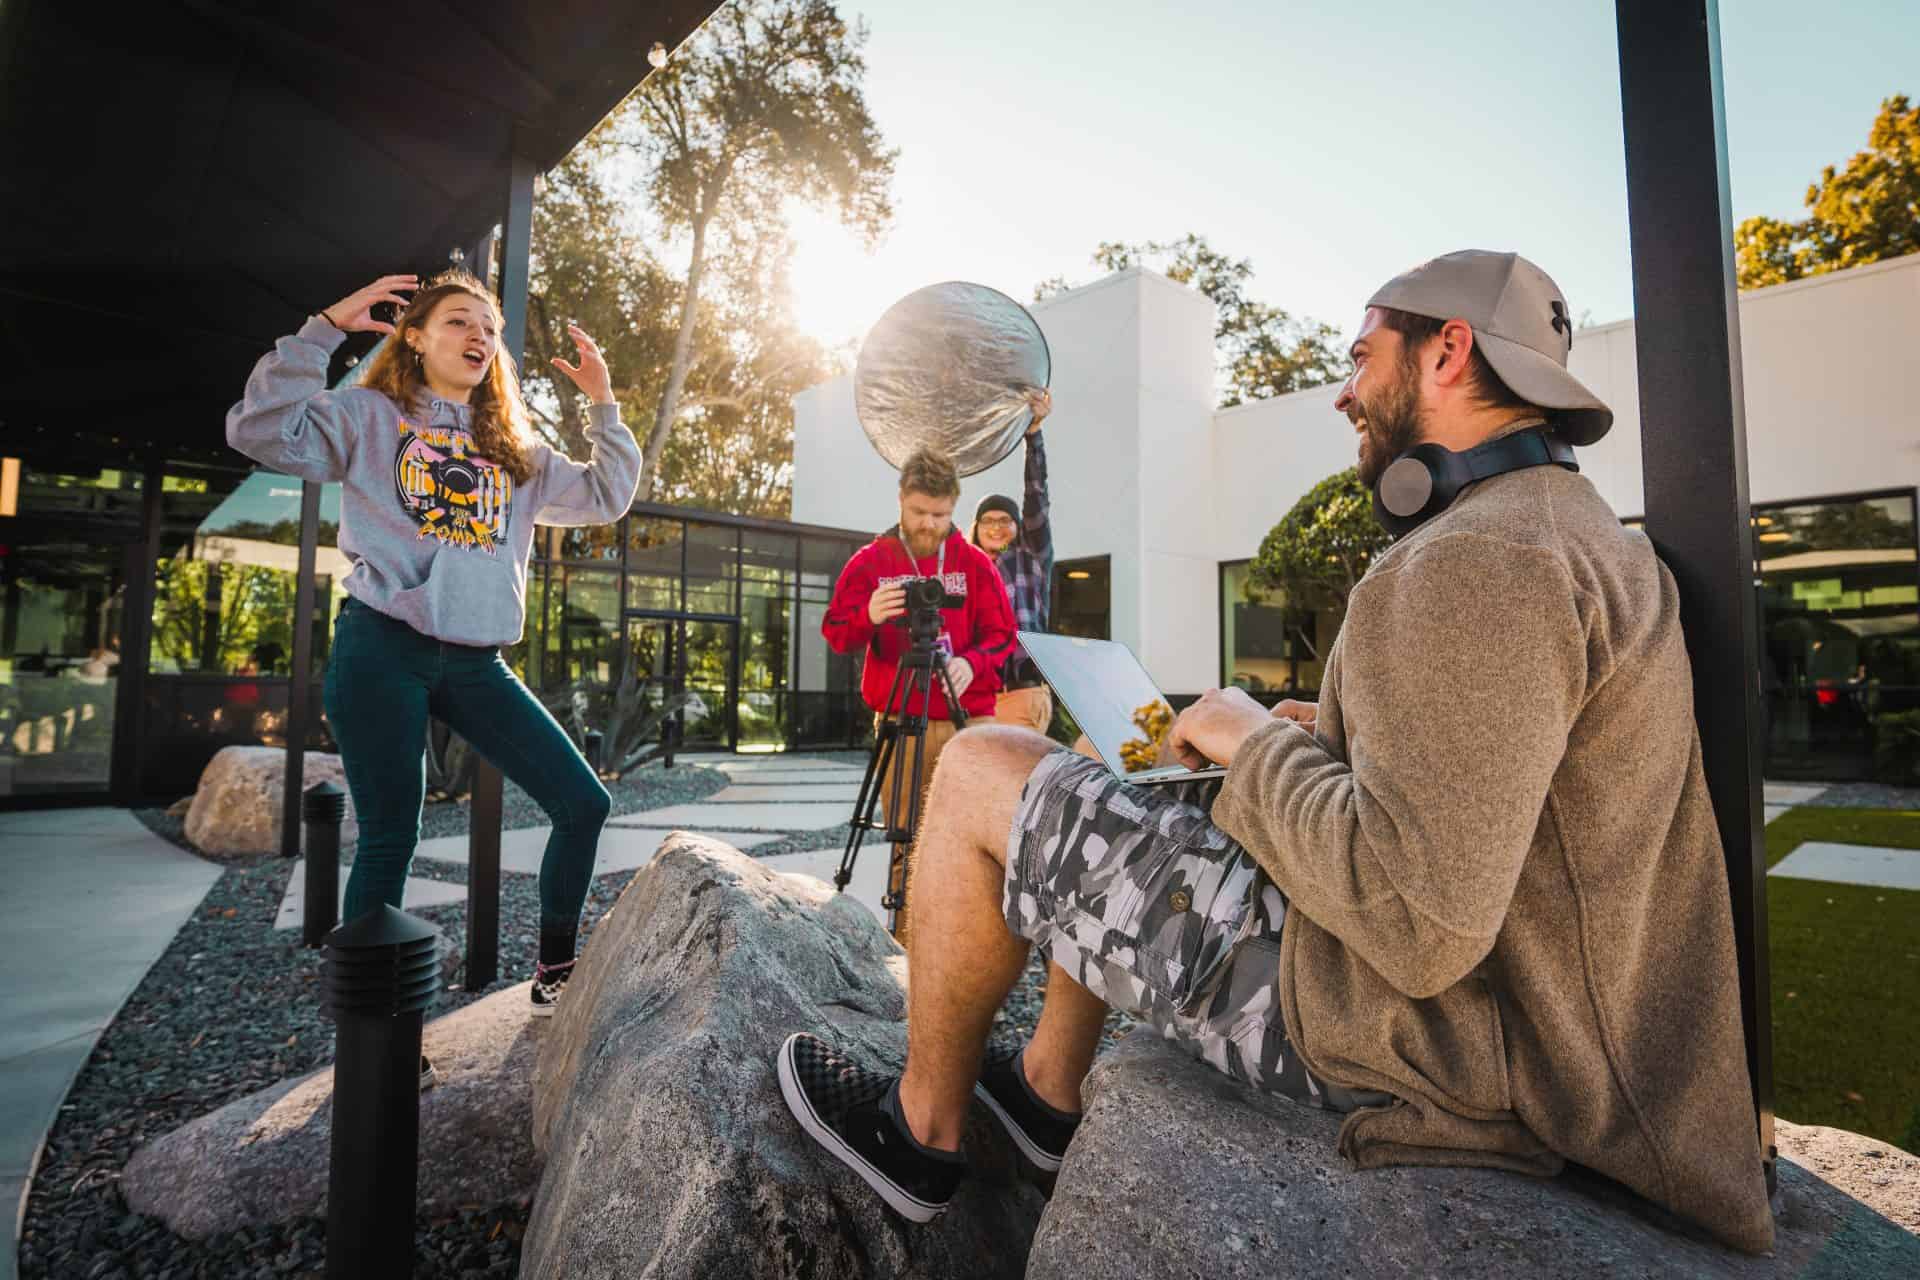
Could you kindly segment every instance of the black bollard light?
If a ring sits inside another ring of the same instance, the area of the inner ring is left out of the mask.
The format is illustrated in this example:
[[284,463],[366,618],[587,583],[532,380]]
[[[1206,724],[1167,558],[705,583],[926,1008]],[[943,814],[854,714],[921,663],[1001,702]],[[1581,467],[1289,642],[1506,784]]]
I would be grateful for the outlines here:
[[346,794],[330,782],[322,781],[306,791],[303,798],[305,834],[305,858],[303,946],[319,946],[337,923],[340,831],[345,816]]
[[412,1275],[419,1136],[419,1066],[424,1012],[439,984],[439,929],[383,903],[327,935],[323,979],[323,1010],[337,1025],[327,1221],[327,1280],[381,1280]]

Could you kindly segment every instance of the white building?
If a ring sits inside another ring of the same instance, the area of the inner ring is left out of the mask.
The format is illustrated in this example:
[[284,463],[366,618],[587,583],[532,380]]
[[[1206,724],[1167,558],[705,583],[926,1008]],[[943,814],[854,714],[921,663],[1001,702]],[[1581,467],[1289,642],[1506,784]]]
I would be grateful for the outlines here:
[[[1312,484],[1354,463],[1356,438],[1325,387],[1223,410],[1214,409],[1213,305],[1201,295],[1147,270],[1131,269],[1033,306],[1052,350],[1054,413],[1046,425],[1057,561],[1062,571],[1108,582],[1108,635],[1130,645],[1169,694],[1190,694],[1237,679],[1258,688],[1318,683],[1310,654],[1327,627],[1310,628],[1298,653],[1281,659],[1277,608],[1245,605],[1236,566],[1254,554],[1266,532]],[[1780,650],[1790,620],[1802,651],[1774,653],[1770,684],[1783,696],[1811,699],[1813,722],[1792,742],[1778,742],[1770,767],[1782,769],[1781,754],[1821,754],[1819,718],[1836,708],[1855,713],[1850,728],[1833,726],[1858,758],[1865,723],[1897,703],[1890,686],[1920,683],[1915,554],[1913,504],[1920,468],[1920,255],[1749,293],[1740,300],[1750,492],[1759,517],[1769,635]],[[897,475],[871,448],[854,415],[851,377],[840,377],[795,397],[794,521],[882,529],[894,520]],[[1582,469],[1624,518],[1644,510],[1634,323],[1629,320],[1577,332],[1570,366],[1616,413],[1613,432],[1579,454]],[[960,514],[990,491],[1020,497],[1022,453],[965,482]],[[1885,699],[1854,696],[1862,663]],[[1844,545],[1848,528],[1870,534],[1860,546]],[[1863,772],[1857,757],[1839,773]]]

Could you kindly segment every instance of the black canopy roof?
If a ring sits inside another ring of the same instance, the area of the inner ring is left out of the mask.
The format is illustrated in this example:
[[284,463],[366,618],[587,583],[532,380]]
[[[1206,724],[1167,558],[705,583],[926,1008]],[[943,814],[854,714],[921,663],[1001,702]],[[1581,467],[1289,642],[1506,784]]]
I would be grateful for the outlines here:
[[223,452],[221,421],[260,351],[310,313],[383,272],[442,267],[452,246],[472,247],[503,214],[515,145],[539,170],[552,166],[650,71],[646,53],[656,40],[672,50],[717,7],[716,0],[160,0],[113,6],[58,0],[9,0],[0,7],[0,439],[8,453]]

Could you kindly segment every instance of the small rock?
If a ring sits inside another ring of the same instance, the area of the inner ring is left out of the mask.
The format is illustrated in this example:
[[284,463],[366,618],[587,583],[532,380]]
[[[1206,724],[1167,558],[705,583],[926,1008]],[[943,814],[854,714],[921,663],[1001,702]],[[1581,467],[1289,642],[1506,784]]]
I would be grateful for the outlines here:
[[[137,1152],[122,1174],[121,1189],[130,1209],[162,1219],[174,1231],[191,1239],[326,1214],[333,1084],[331,1066],[296,1080],[285,1081],[187,1124]],[[539,1166],[531,1145],[531,1080],[540,1027],[531,1016],[526,982],[481,999],[426,1026],[422,1045],[439,1070],[441,1082],[420,1097],[420,1156],[417,1210],[422,1215],[447,1214],[468,1203],[498,1204],[523,1194],[537,1182]]]
[[[185,836],[200,852],[217,857],[279,852],[287,752],[278,747],[223,747],[205,767],[185,818]],[[346,792],[347,784],[339,755],[307,751],[303,760],[303,790],[327,780]],[[350,795],[340,837],[344,848],[357,842],[358,828]]]

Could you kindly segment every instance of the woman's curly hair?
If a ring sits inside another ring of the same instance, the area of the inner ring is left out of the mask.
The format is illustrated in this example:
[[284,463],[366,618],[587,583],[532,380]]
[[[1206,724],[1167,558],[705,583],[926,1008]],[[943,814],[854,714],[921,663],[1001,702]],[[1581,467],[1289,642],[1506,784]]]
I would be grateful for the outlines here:
[[[476,277],[457,268],[437,275],[418,291],[395,324],[396,332],[383,343],[362,379],[362,385],[387,395],[403,413],[414,412],[430,394],[420,360],[405,339],[409,330],[424,326],[442,300],[454,294],[466,294],[487,305],[497,331],[503,325],[498,301]],[[536,466],[530,440],[530,423],[513,359],[504,348],[496,348],[485,378],[473,391],[470,401],[474,447],[478,454],[506,470],[518,484],[527,482]]]

